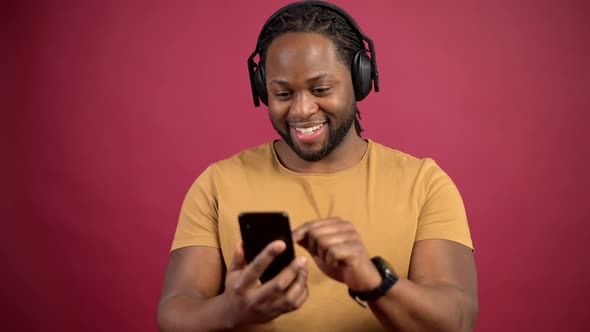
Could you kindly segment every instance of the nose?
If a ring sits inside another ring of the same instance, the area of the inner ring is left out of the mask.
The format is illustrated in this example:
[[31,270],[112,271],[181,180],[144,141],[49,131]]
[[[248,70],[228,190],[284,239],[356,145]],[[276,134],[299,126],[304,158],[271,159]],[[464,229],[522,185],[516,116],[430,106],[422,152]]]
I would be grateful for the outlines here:
[[290,107],[290,112],[292,116],[303,119],[307,118],[316,113],[319,107],[315,101],[314,96],[307,92],[302,92],[296,94],[293,98]]

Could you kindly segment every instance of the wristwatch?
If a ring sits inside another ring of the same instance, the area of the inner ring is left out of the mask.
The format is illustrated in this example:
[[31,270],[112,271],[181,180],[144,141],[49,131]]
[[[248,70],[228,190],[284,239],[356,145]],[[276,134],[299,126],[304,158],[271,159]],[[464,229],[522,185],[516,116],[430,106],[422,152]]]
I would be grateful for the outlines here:
[[382,296],[386,294],[391,287],[398,281],[398,277],[394,274],[393,270],[387,262],[382,258],[378,256],[371,258],[371,260],[376,267],[383,279],[380,285],[374,289],[370,291],[362,292],[354,291],[349,288],[348,292],[351,297],[360,305],[366,308],[366,306],[363,302],[375,300]]

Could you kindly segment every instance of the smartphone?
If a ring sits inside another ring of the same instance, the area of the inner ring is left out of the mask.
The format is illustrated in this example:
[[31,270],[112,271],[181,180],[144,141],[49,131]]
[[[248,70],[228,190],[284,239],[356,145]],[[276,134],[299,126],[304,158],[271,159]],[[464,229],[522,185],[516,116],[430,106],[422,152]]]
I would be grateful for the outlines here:
[[241,234],[244,248],[245,258],[248,263],[252,261],[270,242],[277,240],[283,240],[286,244],[286,248],[280,255],[275,258],[261,276],[259,280],[263,283],[271,279],[291,263],[295,256],[288,214],[284,212],[244,212],[239,214],[239,221]]

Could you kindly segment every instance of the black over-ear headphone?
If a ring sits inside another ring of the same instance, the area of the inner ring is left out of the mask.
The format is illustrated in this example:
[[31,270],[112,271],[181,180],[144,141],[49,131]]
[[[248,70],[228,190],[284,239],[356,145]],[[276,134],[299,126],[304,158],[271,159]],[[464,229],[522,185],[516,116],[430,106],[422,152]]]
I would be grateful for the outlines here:
[[353,28],[362,40],[367,42],[371,56],[369,57],[364,47],[355,53],[351,65],[351,73],[353,86],[356,100],[359,101],[363,99],[370,93],[373,83],[375,92],[379,92],[379,82],[374,45],[371,39],[364,35],[352,17],[343,10],[335,5],[329,3],[318,1],[303,1],[290,4],[280,9],[271,16],[266,22],[260,32],[257,42],[255,50],[248,59],[248,66],[250,81],[254,104],[257,108],[261,102],[268,106],[268,97],[265,78],[265,70],[263,61],[256,63],[253,58],[259,54],[262,35],[271,21],[284,12],[293,8],[305,5],[310,5],[329,8],[344,17]]

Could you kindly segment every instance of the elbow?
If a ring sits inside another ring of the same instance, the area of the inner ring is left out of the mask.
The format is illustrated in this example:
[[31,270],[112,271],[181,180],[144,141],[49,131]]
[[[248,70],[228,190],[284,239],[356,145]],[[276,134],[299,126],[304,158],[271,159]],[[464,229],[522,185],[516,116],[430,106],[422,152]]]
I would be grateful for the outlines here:
[[169,308],[163,304],[159,304],[157,310],[157,320],[158,330],[162,332],[174,331],[175,329],[174,325],[174,321],[170,315],[170,310],[166,310]]
[[477,299],[474,299],[467,301],[461,310],[461,313],[457,328],[452,330],[455,331],[470,332],[474,331],[477,319],[479,312],[479,305]]
[[[477,298],[469,298],[465,296],[461,298],[452,312],[447,311],[447,315],[445,315],[444,323],[439,325],[438,331],[451,332],[470,332],[474,331],[479,311],[479,306]],[[442,318],[439,322],[443,322]]]
[[163,308],[160,306],[158,306],[157,313],[157,318],[156,316],[157,322],[158,330],[162,332],[169,331],[171,330],[168,327],[167,321]]
[[476,323],[479,313],[479,304],[477,300],[474,300],[471,308],[470,309],[470,327],[469,331],[473,331],[475,327]]

